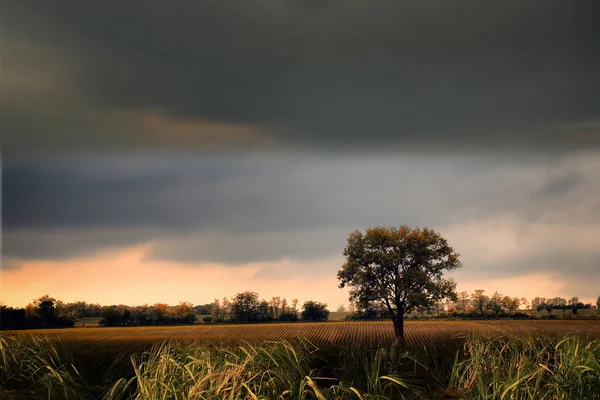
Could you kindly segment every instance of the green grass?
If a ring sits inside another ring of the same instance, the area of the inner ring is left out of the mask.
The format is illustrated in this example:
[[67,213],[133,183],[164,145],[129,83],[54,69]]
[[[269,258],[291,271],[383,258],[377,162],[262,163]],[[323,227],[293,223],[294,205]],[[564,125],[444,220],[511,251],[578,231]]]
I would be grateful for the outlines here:
[[47,338],[34,336],[25,338],[9,336],[0,338],[0,398],[47,398],[60,399],[83,398],[85,382],[74,364],[74,353],[60,343]]
[[[207,342],[194,337],[193,333],[205,330],[199,326],[180,337],[178,327],[167,327],[161,336],[155,336],[151,328],[81,328],[52,331],[91,333],[96,339],[73,340],[67,335],[39,336],[34,333],[12,335],[0,334],[0,399],[101,399],[106,400],[159,399],[400,399],[597,399],[600,392],[600,337],[565,332],[574,326],[596,326],[596,324],[539,321],[520,330],[515,326],[502,332],[496,321],[489,330],[473,333],[458,341],[414,341],[402,347],[388,342],[373,342],[369,345],[358,341],[323,344],[300,340],[293,341],[260,339],[258,335],[251,341],[237,340],[226,345],[217,341]],[[113,339],[103,340],[95,332],[124,332],[128,329],[133,338],[127,342]],[[154,341],[139,341],[135,332],[150,332]],[[437,323],[414,324],[424,333],[435,328]],[[341,325],[324,323],[298,325],[305,329]],[[178,340],[163,340],[165,331]],[[548,335],[549,327],[563,327]],[[262,326],[248,325],[249,332]],[[532,327],[547,328],[537,333]]]
[[600,340],[572,335],[557,338],[549,337],[535,337],[531,335],[510,335],[493,338],[474,337],[466,342],[462,359],[457,359],[453,368],[449,386],[458,390],[462,399],[598,399],[600,392]]

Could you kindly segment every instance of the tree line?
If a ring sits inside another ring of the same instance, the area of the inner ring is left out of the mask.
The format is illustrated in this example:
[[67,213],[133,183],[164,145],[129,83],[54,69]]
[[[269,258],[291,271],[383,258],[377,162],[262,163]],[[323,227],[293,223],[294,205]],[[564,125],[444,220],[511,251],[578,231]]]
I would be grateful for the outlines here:
[[[543,310],[547,310],[550,314],[553,309],[570,310],[573,315],[577,315],[578,310],[592,308],[592,304],[580,302],[578,297],[573,297],[567,300],[561,297],[548,298],[538,297],[533,298],[530,303],[525,297],[516,297],[506,296],[496,291],[490,296],[486,295],[485,290],[479,289],[470,294],[465,291],[458,293],[455,301],[450,300],[446,302],[446,313],[450,315],[465,314],[491,315],[502,316],[514,316],[517,314],[522,314],[523,309],[539,311]],[[596,302],[600,304],[600,296]]]
[[72,327],[78,319],[89,317],[95,317],[100,316],[102,308],[99,304],[92,304],[80,301],[70,303],[66,303],[46,295],[35,299],[24,308],[17,308],[2,306],[0,310],[0,329],[30,329],[60,327]]
[[99,324],[103,326],[135,326],[193,324],[197,322],[199,315],[205,315],[202,319],[204,323],[243,323],[281,321],[326,321],[329,316],[327,304],[315,301],[306,301],[300,311],[297,307],[297,298],[288,303],[285,297],[273,297],[268,301],[260,299],[258,293],[247,291],[236,294],[233,298],[215,299],[214,303],[194,306],[191,302],[181,302],[174,306],[163,303],[156,303],[152,305],[129,306],[124,304],[105,306],[78,301],[71,303],[65,303],[46,295],[34,300],[24,308],[0,307],[0,330],[72,327],[79,319],[90,317],[100,317]]
[[[455,299],[447,299],[428,306],[418,306],[405,315],[405,317],[450,317],[463,318],[488,316],[515,318],[531,316],[524,311],[535,311],[539,313],[545,311],[550,315],[553,310],[561,310],[569,313],[574,316],[578,315],[579,310],[594,308],[593,304],[580,302],[578,296],[567,299],[560,297],[548,298],[536,297],[529,301],[524,297],[513,297],[504,295],[497,291],[488,296],[483,289],[478,289],[471,293],[464,291],[457,293]],[[359,303],[351,303],[349,308],[341,307],[337,308],[349,312],[347,319],[390,319],[389,311],[383,306],[372,303],[362,307]],[[600,296],[596,302],[595,308],[600,309]]]
[[285,297],[275,296],[268,300],[260,299],[258,293],[249,291],[236,294],[232,299],[223,298],[222,300],[215,299],[211,308],[211,315],[204,318],[204,322],[234,322],[239,323],[258,322],[281,321],[296,321],[300,318],[305,321],[324,321],[328,319],[329,315],[327,304],[315,301],[305,301],[300,312],[297,307],[298,299],[293,299],[290,304]]

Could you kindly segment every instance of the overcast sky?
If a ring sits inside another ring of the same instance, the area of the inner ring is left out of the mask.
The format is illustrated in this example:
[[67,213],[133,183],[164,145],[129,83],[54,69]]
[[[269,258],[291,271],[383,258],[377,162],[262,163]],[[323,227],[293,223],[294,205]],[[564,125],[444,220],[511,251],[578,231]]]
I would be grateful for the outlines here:
[[461,256],[464,268],[452,274],[460,290],[486,289],[516,296],[577,296],[590,302],[600,295],[600,104],[599,2],[405,2],[333,1],[180,2],[177,6],[145,1],[86,3],[78,2],[2,1],[0,32],[0,119],[2,147],[2,302],[21,306],[46,293],[65,301],[84,300],[105,304],[191,301],[196,304],[250,289],[267,299],[275,295],[328,302],[332,309],[347,302],[347,291],[337,288],[336,273],[344,262],[342,254],[349,233],[376,225],[430,227],[441,233]]

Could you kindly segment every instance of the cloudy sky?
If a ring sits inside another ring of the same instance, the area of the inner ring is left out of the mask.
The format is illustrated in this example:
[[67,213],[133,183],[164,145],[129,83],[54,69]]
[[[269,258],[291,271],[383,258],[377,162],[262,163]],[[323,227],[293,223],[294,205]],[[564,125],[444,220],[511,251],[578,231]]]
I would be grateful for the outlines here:
[[590,302],[600,295],[600,54],[599,2],[524,3],[520,1],[482,2],[345,1],[182,2],[167,7],[163,2],[88,2],[2,1],[0,35],[0,119],[2,147],[2,245],[1,302],[19,307],[46,293],[63,300],[134,304],[187,301],[199,304],[250,289],[269,299],[273,295],[328,302],[332,309],[347,302],[347,291],[337,288],[336,273],[344,262],[342,254],[349,233],[376,225],[430,227],[440,232],[461,255],[464,267],[452,274],[460,290],[484,289],[516,296],[577,296]]

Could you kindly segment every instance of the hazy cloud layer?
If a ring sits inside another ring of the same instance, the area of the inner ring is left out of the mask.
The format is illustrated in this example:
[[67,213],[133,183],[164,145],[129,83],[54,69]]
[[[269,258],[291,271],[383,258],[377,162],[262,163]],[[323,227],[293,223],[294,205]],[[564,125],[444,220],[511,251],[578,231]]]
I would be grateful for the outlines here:
[[86,3],[70,1],[54,4],[41,1],[4,3],[1,37],[3,43],[2,90],[0,105],[4,146],[12,152],[31,148],[89,148],[140,147],[209,148],[286,146],[332,150],[379,151],[394,149],[450,149],[454,151],[498,147],[510,150],[571,150],[600,145],[600,81],[599,24],[600,5],[596,2],[545,2],[537,5],[507,0],[492,2],[465,1],[456,4],[433,0],[425,3],[337,1],[325,2],[260,2],[212,3],[185,2],[169,7],[157,2]]
[[[430,226],[442,232],[463,256],[466,276],[487,278],[513,276],[540,271],[565,273],[565,277],[596,275],[599,253],[595,241],[600,235],[599,201],[600,165],[598,154],[591,152],[554,159],[539,157],[384,157],[353,157],[273,154],[194,156],[179,154],[94,155],[48,160],[5,162],[3,183],[4,255],[6,259],[63,258],[94,254],[106,248],[119,248],[149,243],[152,248],[146,258],[199,264],[213,262],[231,266],[265,262],[264,275],[273,275],[268,266],[270,262],[285,259],[304,261],[306,266],[316,260],[340,256],[348,234],[353,230],[378,225]],[[313,271],[308,268],[305,273],[331,275],[331,271]]]

